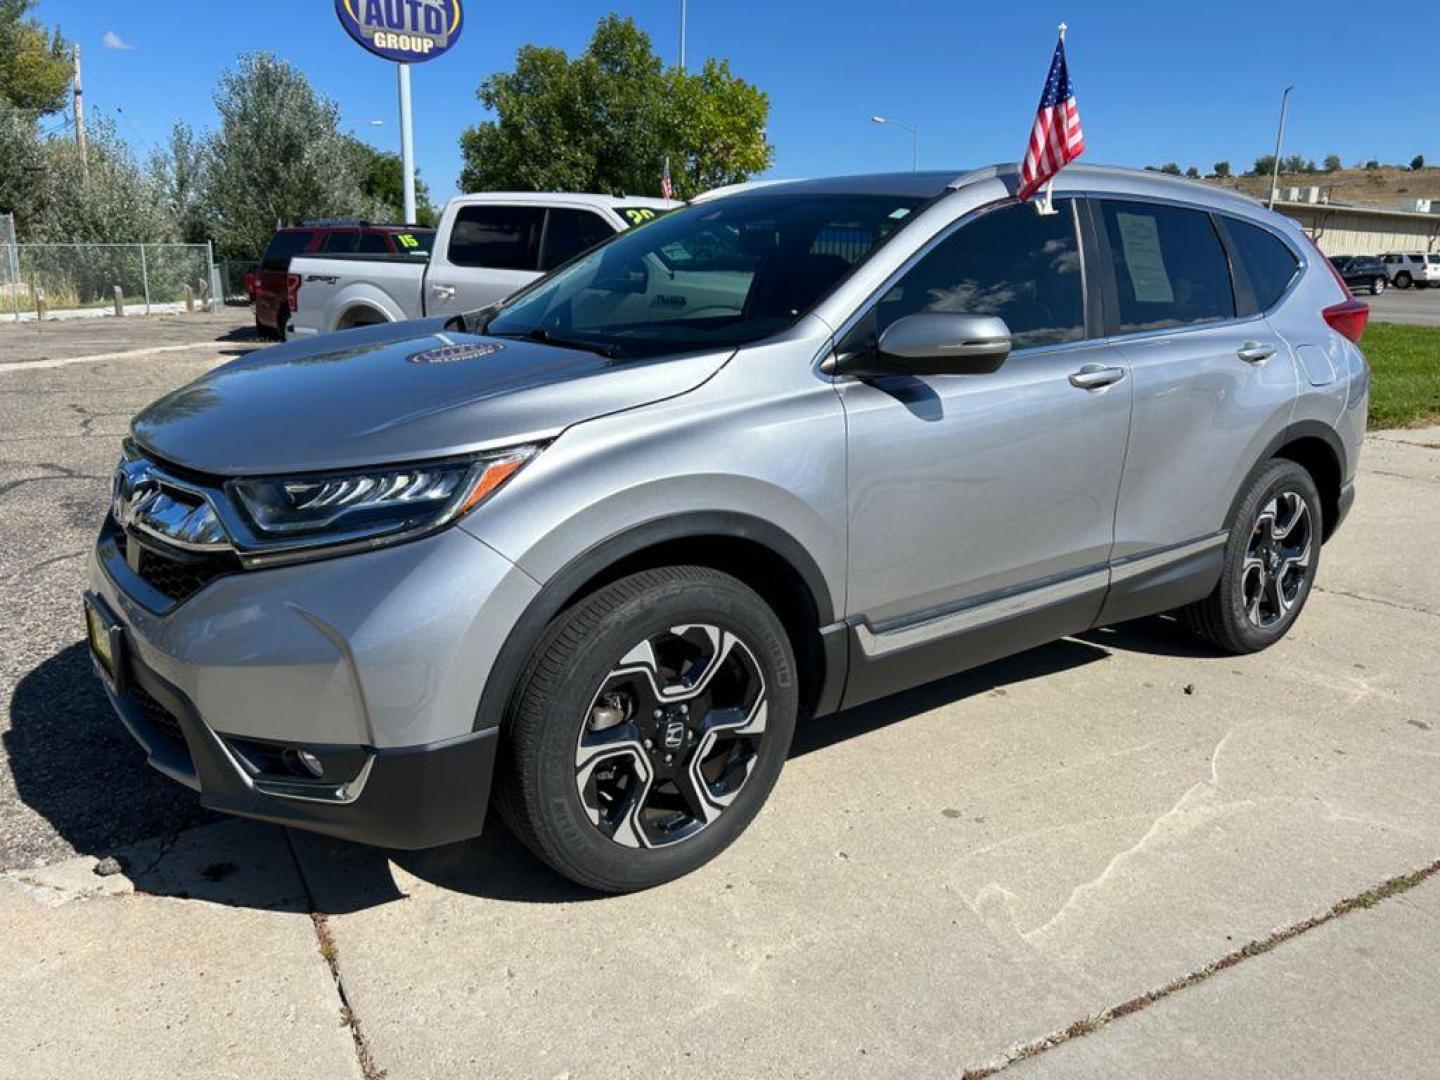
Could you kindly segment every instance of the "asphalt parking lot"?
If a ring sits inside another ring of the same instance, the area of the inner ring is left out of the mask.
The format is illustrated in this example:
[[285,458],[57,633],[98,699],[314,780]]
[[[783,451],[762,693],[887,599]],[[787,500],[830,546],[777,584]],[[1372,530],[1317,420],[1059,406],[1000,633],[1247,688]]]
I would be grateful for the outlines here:
[[595,899],[550,875],[498,826],[477,840],[417,855],[388,853],[207,815],[189,793],[152,773],[107,708],[80,639],[84,557],[105,507],[119,439],[137,408],[228,356],[254,348],[244,311],[210,316],[0,330],[0,609],[7,632],[0,679],[0,1076],[613,1077],[629,1076],[952,1077],[998,1069],[1018,1077],[1439,1076],[1431,1039],[1440,984],[1440,829],[1440,429],[1374,434],[1367,444],[1353,517],[1324,552],[1318,587],[1296,629],[1275,649],[1243,660],[1205,652],[1165,618],[1098,631],[803,728],[775,795],[747,834],[714,864],[678,883],[633,897]]
[[1359,298],[1371,306],[1373,320],[1425,326],[1440,326],[1440,288],[1413,288],[1406,290],[1390,288],[1377,297],[1362,293]]

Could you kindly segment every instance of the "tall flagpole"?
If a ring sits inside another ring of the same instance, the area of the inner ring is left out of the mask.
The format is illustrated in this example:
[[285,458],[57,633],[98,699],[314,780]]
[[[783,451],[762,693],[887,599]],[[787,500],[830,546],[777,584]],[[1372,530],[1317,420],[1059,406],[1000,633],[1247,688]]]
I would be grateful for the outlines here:
[[682,73],[686,70],[686,28],[687,6],[686,0],[680,0],[680,27],[679,50],[679,68]]
[[410,63],[401,62],[396,65],[397,69],[401,134],[401,145],[404,211],[404,224],[415,224],[417,215],[414,158],[413,119]]

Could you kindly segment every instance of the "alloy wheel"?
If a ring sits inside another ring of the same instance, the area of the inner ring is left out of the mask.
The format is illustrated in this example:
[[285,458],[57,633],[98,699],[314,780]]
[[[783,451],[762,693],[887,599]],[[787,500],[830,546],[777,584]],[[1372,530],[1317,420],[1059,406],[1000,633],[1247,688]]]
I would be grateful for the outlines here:
[[764,678],[752,651],[736,634],[711,624],[673,626],[638,643],[621,658],[596,691],[576,743],[575,783],[590,824],[615,843],[632,848],[661,847],[688,839],[715,821],[731,805],[755,767],[766,732],[767,706]]
[[1299,493],[1287,490],[1279,493],[1264,506],[1257,518],[1247,547],[1241,575],[1242,600],[1247,617],[1254,626],[1267,629],[1284,620],[1299,599],[1312,565],[1313,528],[1306,501]]

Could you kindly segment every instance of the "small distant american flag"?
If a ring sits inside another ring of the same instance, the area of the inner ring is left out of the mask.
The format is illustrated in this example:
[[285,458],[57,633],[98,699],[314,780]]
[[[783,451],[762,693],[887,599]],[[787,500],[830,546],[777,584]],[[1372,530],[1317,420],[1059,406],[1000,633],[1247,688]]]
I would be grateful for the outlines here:
[[663,198],[670,199],[674,197],[674,189],[671,176],[670,161],[668,157],[665,157],[661,180],[661,193]]
[[1068,73],[1062,28],[1061,38],[1056,47],[1020,173],[1019,198],[1024,202],[1068,163],[1081,155],[1085,147],[1077,103]]

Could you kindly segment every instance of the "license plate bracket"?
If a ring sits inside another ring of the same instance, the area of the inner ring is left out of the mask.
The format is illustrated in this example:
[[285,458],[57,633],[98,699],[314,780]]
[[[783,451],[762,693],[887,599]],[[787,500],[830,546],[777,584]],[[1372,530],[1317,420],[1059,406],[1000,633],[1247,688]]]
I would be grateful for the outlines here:
[[87,636],[90,654],[103,681],[113,693],[120,694],[124,692],[125,672],[125,638],[123,625],[99,596],[88,592],[83,598]]

